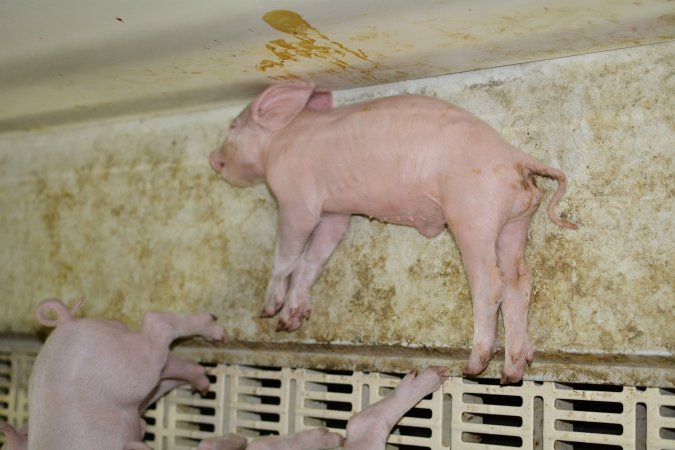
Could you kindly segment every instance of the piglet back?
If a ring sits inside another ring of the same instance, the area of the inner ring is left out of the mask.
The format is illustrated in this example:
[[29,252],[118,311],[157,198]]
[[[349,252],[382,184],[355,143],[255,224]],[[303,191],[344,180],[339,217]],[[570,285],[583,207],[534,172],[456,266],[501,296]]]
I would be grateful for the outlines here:
[[[38,321],[44,326],[51,327],[55,327],[61,324],[74,320],[74,316],[84,302],[84,298],[82,297],[69,309],[60,299],[52,298],[43,300],[37,308],[35,314]],[[57,319],[51,319],[46,316],[47,311],[53,311]]]

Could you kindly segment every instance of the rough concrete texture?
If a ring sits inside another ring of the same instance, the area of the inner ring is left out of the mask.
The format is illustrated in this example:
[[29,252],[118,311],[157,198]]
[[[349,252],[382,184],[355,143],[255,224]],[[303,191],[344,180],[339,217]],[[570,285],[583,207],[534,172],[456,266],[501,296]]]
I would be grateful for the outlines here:
[[[411,229],[355,217],[344,241],[339,245],[315,287],[313,317],[298,333],[275,333],[275,321],[258,318],[271,265],[276,223],[276,205],[266,187],[234,188],[223,181],[208,167],[207,154],[223,140],[230,120],[240,107],[169,117],[0,135],[0,300],[0,332],[10,334],[36,332],[32,309],[45,297],[56,296],[70,302],[82,294],[88,299],[83,313],[121,319],[137,326],[144,310],[160,308],[183,312],[209,310],[218,315],[233,339],[247,342],[305,344],[338,343],[372,348],[425,347],[428,356],[468,352],[473,334],[470,295],[458,252],[448,232],[429,240]],[[582,224],[579,231],[562,230],[549,221],[542,207],[533,219],[526,258],[535,282],[530,307],[530,332],[541,362],[548,357],[569,362],[578,357],[591,362],[597,354],[600,374],[594,378],[613,382],[611,360],[628,355],[633,366],[666,365],[661,382],[675,384],[672,354],[675,349],[673,240],[675,109],[674,42],[339,92],[339,104],[405,92],[432,95],[457,103],[485,120],[523,150],[568,174],[571,187],[558,209],[562,217]],[[556,184],[540,178],[546,204]],[[553,368],[537,372],[543,378],[556,376]],[[407,370],[404,362],[386,368]],[[290,351],[288,364],[300,364]],[[497,357],[490,370],[502,364]],[[569,374],[561,364],[560,377]]]

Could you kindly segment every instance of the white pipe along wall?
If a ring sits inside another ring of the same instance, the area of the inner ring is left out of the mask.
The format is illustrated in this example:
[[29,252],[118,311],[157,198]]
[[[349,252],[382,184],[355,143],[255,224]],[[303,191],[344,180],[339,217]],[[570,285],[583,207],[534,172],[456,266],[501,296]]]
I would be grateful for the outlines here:
[[[180,312],[206,310],[215,313],[227,329],[233,342],[222,347],[204,346],[199,350],[205,359],[242,363],[404,372],[422,364],[442,364],[458,376],[471,347],[472,321],[470,294],[459,255],[449,232],[429,240],[412,229],[356,217],[315,285],[312,317],[297,333],[275,333],[275,320],[259,318],[272,259],[276,230],[276,204],[266,187],[235,188],[221,180],[208,166],[207,155],[223,141],[230,121],[261,88],[281,76],[252,69],[251,84],[237,92],[232,83],[223,85],[230,98],[189,98],[175,108],[134,97],[108,109],[116,92],[106,91],[104,100],[83,94],[83,114],[67,106],[54,96],[21,106],[20,90],[5,92],[0,140],[0,249],[0,342],[7,347],[38,329],[32,311],[43,298],[57,296],[68,302],[85,295],[84,314],[121,319],[136,327],[146,309],[168,309]],[[341,77],[326,70],[325,60],[305,61],[287,62],[284,69],[334,90],[337,104],[402,93],[432,95],[460,105],[496,128],[507,140],[538,159],[567,173],[570,187],[558,210],[561,215],[582,225],[578,231],[563,230],[550,223],[543,207],[533,216],[526,257],[533,279],[529,331],[537,352],[526,379],[627,384],[643,386],[675,386],[672,256],[675,252],[673,221],[674,63],[675,44],[671,30],[652,40],[635,42],[631,47],[540,60],[451,74],[411,73],[425,78],[385,83],[396,76],[353,81],[360,69]],[[546,205],[556,185],[542,179],[538,182]],[[502,357],[496,356],[484,376],[498,377]],[[44,78],[43,89],[54,89],[56,81]],[[166,95],[173,99],[186,91],[178,88]]]

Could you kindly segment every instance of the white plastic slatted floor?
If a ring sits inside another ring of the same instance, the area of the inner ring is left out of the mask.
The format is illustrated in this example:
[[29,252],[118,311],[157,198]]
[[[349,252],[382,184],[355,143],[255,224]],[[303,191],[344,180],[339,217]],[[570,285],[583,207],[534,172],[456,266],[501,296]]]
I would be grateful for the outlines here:
[[[529,382],[514,386],[499,386],[496,380],[468,380],[453,376],[438,391],[425,399],[400,422],[388,440],[388,449],[509,449],[669,449],[675,449],[675,389],[669,389]],[[343,433],[348,419],[363,407],[384,397],[399,381],[398,376],[377,373],[324,371],[304,369],[251,367],[232,365],[208,366],[212,383],[210,393],[203,398],[183,388],[172,392],[147,413],[148,428],[147,443],[155,449],[194,449],[199,439],[233,432],[251,437],[269,434],[285,434],[321,426]],[[0,350],[0,419],[21,426],[27,419],[27,382],[34,354],[23,352],[4,352]]]

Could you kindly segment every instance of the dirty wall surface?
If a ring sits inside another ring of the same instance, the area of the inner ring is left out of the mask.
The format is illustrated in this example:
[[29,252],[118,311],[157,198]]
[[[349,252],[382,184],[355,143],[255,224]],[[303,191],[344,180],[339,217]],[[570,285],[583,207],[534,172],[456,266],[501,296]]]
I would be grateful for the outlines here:
[[[313,292],[315,301],[311,320],[296,334],[275,333],[275,320],[257,318],[262,306],[275,241],[276,205],[266,187],[238,188],[226,184],[210,169],[206,157],[224,138],[229,122],[241,107],[174,116],[0,136],[0,334],[34,333],[37,329],[32,313],[37,302],[52,295],[70,302],[83,295],[87,298],[84,314],[120,319],[138,327],[144,310],[167,309],[179,312],[210,310],[226,325],[233,340],[263,347],[267,343],[306,344],[339,344],[343,354],[359,348],[388,348],[392,355],[423,347],[429,360],[446,352],[462,360],[471,348],[472,322],[470,295],[458,252],[448,232],[429,240],[411,229],[354,216],[348,233],[328,263]],[[607,361],[622,360],[639,379],[644,367],[660,366],[661,383],[675,384],[671,359],[675,348],[673,238],[675,110],[674,43],[661,44],[339,92],[335,96],[338,104],[405,92],[432,95],[457,103],[485,120],[518,147],[569,175],[570,189],[558,208],[561,216],[581,224],[579,231],[561,230],[547,219],[544,205],[532,220],[526,259],[534,279],[530,310],[530,333],[540,361]],[[545,206],[556,184],[539,178]],[[555,378],[555,368],[537,371],[535,365],[528,374]],[[599,369],[594,379],[613,380],[611,369]],[[403,361],[386,368],[407,371]],[[497,370],[501,362],[498,355],[488,372]],[[324,362],[328,365],[349,366],[339,362]]]

